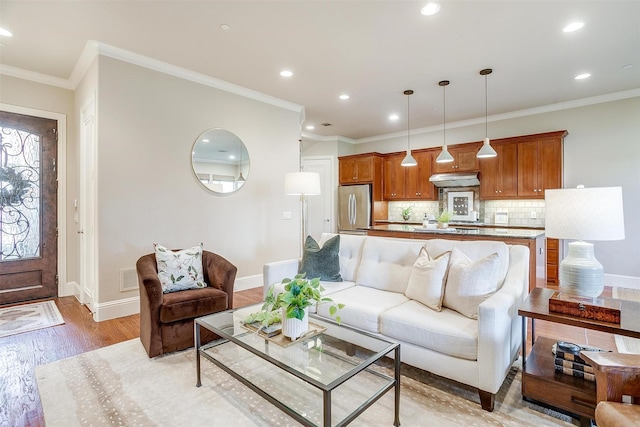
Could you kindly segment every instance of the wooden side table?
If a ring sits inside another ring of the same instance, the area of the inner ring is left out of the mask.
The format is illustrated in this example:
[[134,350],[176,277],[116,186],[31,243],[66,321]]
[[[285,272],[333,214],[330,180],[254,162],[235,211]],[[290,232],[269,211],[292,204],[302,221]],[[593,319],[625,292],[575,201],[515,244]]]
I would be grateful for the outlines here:
[[[549,312],[549,299],[555,291],[547,288],[534,288],[519,308],[518,314],[522,316],[522,395],[524,399],[531,400],[569,412],[580,417],[581,425],[590,427],[596,404],[596,387],[594,382],[555,372],[552,347],[556,340],[545,337],[535,337],[535,319],[637,338],[640,338],[640,302],[621,300],[621,321],[620,325]],[[532,318],[532,352],[526,358],[527,332],[527,318]]]

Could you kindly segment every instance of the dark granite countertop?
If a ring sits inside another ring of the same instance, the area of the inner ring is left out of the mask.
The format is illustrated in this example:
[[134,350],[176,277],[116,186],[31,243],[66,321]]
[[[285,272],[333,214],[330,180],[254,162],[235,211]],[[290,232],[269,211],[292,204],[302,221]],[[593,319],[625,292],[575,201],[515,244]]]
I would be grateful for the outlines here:
[[530,239],[535,239],[544,235],[544,229],[514,228],[496,228],[484,226],[479,227],[463,225],[462,226],[452,225],[445,229],[429,228],[427,229],[417,224],[391,224],[373,226],[368,228],[370,230],[396,232],[419,233],[424,233],[448,235],[459,235],[461,234],[479,236]]

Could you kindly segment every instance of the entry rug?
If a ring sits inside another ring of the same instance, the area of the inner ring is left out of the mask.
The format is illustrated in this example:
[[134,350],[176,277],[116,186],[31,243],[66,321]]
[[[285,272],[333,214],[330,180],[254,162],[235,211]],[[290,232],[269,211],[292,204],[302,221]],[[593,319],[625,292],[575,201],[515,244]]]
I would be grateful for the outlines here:
[[40,302],[8,307],[0,309],[0,338],[3,337],[53,326],[64,324],[64,320],[59,311],[54,301],[50,301]]
[[[202,359],[202,387],[196,388],[195,354],[193,349],[149,359],[138,338],[37,367],[36,377],[47,427],[98,426],[205,426],[254,427],[299,426],[296,421],[206,359]],[[567,427],[576,425],[577,421],[523,400],[521,396],[520,365],[514,364],[496,398],[495,411],[490,413],[481,409],[477,390],[404,365],[401,386],[400,419],[402,426],[432,426],[445,427],[506,426],[519,427],[560,426]],[[261,360],[234,346],[225,344],[218,347],[233,368],[254,373],[262,379],[261,386],[272,394],[284,388],[290,405],[301,409],[312,420],[322,409],[321,393],[309,392],[309,385],[283,380],[283,373],[273,366],[265,368]],[[394,392],[389,392],[360,415],[350,426],[364,427],[393,426]],[[367,390],[356,384],[335,401],[334,415]],[[393,371],[386,364],[374,368],[389,374]]]
[[[614,335],[616,346],[619,353],[640,353],[640,339],[618,335]],[[612,291],[612,297],[617,298],[640,302],[640,290],[627,288],[614,287]]]

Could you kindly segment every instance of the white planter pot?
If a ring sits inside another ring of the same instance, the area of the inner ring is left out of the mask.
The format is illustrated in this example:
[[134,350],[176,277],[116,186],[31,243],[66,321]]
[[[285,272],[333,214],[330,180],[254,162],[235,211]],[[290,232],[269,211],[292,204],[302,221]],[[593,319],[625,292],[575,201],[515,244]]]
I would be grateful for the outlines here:
[[309,323],[308,308],[304,308],[304,316],[302,320],[295,318],[286,318],[286,309],[282,308],[282,331],[283,335],[290,338],[294,340],[308,332],[309,328]]

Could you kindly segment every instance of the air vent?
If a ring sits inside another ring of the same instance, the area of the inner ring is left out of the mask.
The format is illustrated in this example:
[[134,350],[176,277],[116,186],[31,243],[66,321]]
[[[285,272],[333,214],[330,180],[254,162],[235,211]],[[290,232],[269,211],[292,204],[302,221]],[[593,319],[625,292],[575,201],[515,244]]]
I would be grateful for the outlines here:
[[322,123],[321,126],[328,127],[328,126],[332,126],[332,124],[328,123]]

